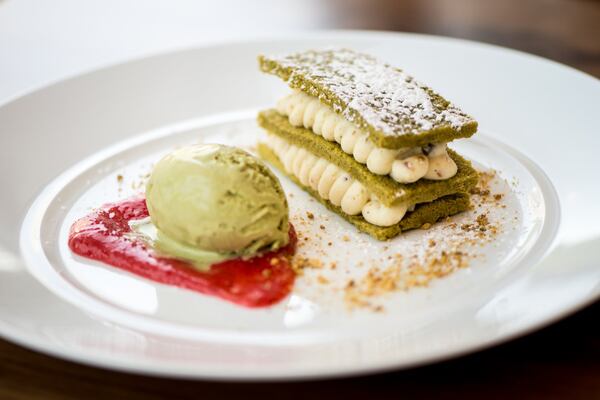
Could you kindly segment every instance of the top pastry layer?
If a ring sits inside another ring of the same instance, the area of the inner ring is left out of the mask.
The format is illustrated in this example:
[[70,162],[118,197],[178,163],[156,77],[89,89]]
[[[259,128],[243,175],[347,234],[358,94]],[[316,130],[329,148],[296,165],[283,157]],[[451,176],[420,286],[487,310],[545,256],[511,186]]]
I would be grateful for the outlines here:
[[477,122],[471,117],[428,87],[421,84],[401,70],[381,62],[372,56],[345,49],[336,50],[313,50],[281,56],[259,56],[260,67],[263,71],[280,77],[291,87],[316,97],[346,119],[368,132],[371,140],[380,147],[395,148],[425,146],[431,143],[447,142],[458,138],[469,137],[477,131]]

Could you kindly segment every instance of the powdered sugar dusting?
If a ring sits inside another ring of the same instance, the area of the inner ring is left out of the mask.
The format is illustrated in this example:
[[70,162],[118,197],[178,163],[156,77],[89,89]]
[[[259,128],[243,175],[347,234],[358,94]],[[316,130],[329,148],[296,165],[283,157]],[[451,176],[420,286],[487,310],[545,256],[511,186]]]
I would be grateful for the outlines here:
[[[328,92],[338,101],[331,105],[335,111],[343,115],[346,119],[359,125],[367,125],[386,136],[399,136],[407,134],[417,134],[439,128],[448,127],[459,132],[465,124],[474,122],[474,120],[452,104],[402,71],[379,61],[373,57],[346,49],[310,51],[283,56],[265,57],[266,60],[276,63],[281,67],[290,71],[289,82],[308,82],[312,87],[313,95],[317,94],[323,101],[326,97],[324,93],[314,93],[315,87]],[[301,91],[310,88],[300,87]],[[357,114],[363,121],[357,120]]]

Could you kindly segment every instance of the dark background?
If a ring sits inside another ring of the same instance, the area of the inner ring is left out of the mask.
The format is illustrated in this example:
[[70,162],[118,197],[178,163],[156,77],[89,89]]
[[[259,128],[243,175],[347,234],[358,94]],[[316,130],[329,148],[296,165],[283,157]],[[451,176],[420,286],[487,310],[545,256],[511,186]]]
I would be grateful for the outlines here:
[[[287,383],[228,383],[194,382],[144,377],[90,368],[38,354],[0,340],[0,399],[83,399],[87,398],[134,399],[191,399],[255,397],[270,398],[344,398],[348,399],[393,398],[417,398],[496,399],[521,398],[600,399],[600,302],[574,315],[538,332],[495,348],[433,366],[364,377],[322,381]],[[525,51],[561,62],[600,78],[600,2],[589,0],[358,0],[323,0],[322,6],[330,28],[388,30],[434,34],[477,40]]]

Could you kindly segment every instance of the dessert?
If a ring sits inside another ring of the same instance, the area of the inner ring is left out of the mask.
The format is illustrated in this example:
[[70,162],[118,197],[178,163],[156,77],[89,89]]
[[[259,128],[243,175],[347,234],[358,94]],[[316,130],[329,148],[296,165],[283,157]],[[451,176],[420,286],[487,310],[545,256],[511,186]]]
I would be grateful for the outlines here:
[[280,77],[295,91],[278,102],[277,108],[259,112],[258,122],[267,132],[267,138],[257,146],[260,154],[317,199],[361,230],[380,240],[389,239],[406,230],[416,228],[468,209],[469,205],[469,192],[477,183],[477,174],[469,162],[445,146],[448,141],[472,136],[477,130],[477,122],[441,96],[398,69],[381,62],[370,56],[345,49],[335,50],[311,51],[275,57],[259,56],[260,70]]
[[219,145],[196,145],[181,148],[163,158],[155,167],[146,188],[146,197],[140,196],[105,205],[76,221],[71,227],[68,244],[74,254],[100,261],[152,280],[220,297],[240,305],[251,307],[269,306],[286,297],[292,289],[295,276],[288,259],[295,252],[296,238],[294,230],[288,221],[288,208],[285,196],[278,180],[261,161],[240,149]]

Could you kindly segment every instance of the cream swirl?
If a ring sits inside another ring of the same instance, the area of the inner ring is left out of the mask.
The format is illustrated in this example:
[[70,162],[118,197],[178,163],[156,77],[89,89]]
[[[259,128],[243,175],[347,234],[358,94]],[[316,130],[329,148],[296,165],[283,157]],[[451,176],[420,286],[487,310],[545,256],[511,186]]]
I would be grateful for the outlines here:
[[446,151],[446,143],[436,144],[426,156],[420,148],[389,149],[376,146],[369,138],[367,133],[335,112],[329,107],[321,103],[318,98],[310,96],[302,92],[297,91],[279,100],[277,104],[277,110],[282,114],[288,117],[289,122],[294,126],[310,129],[327,140],[337,142],[345,153],[351,154],[358,163],[366,164],[370,171],[379,175],[389,175],[399,183],[411,183],[423,178],[434,180],[444,180],[456,175],[457,167],[454,161],[448,155]]
[[284,166],[285,170],[296,177],[301,184],[311,188],[322,198],[341,208],[343,212],[349,215],[356,215],[361,214],[368,222],[378,226],[389,226],[397,224],[403,217],[409,208],[406,204],[400,204],[388,207],[379,202],[376,197],[357,180],[351,177],[348,173],[326,160],[316,156],[303,148],[298,147],[275,135],[269,134],[265,144],[273,150]]

